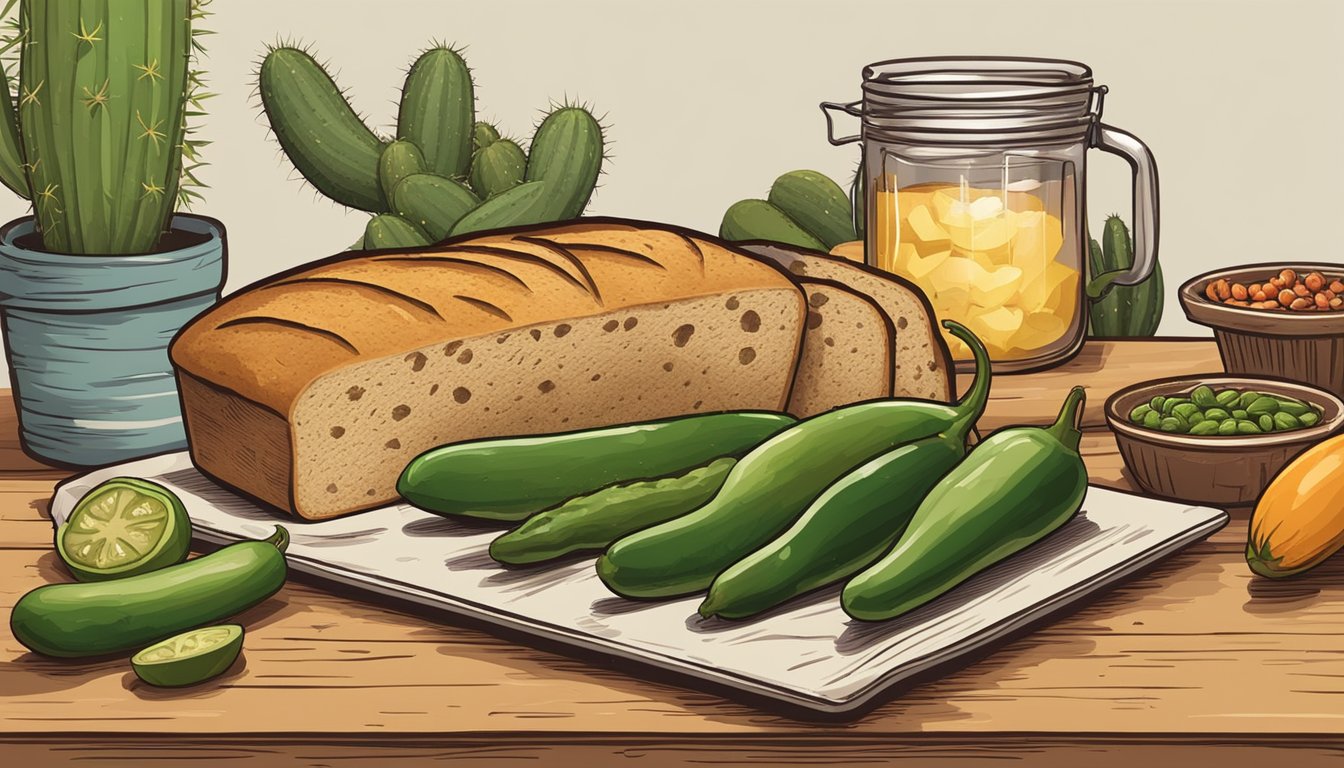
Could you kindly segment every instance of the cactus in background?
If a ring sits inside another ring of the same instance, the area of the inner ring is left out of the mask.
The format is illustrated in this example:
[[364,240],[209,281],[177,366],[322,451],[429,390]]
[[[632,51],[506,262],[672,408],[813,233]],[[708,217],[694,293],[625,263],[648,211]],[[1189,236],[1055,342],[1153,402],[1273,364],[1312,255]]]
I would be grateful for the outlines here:
[[412,65],[404,82],[397,120],[397,138],[414,142],[423,151],[428,170],[448,178],[465,179],[472,159],[475,102],[474,86],[469,68],[458,52],[442,46],[436,46],[425,51]]
[[474,86],[470,71],[458,51],[435,45],[415,59],[403,84],[395,140],[388,143],[373,133],[351,107],[332,78],[307,52],[288,46],[271,47],[257,75],[263,108],[283,149],[303,176],[324,194],[343,205],[376,213],[356,247],[410,247],[468,231],[569,219],[583,214],[604,163],[604,129],[586,108],[566,105],[556,108],[541,122],[531,143],[531,157],[516,142],[502,138],[496,125],[475,121]]
[[433,241],[444,239],[461,219],[481,204],[481,200],[462,183],[430,173],[418,173],[406,177],[398,183],[392,194],[393,207],[397,214],[424,230]]
[[424,246],[431,242],[428,234],[411,222],[395,214],[380,214],[373,217],[367,222],[362,246],[363,250]]
[[489,123],[479,121],[474,124],[473,131],[473,153],[479,152],[501,138],[500,134],[496,126]]
[[20,46],[17,103],[13,102],[5,76],[0,101],[0,182],[31,201],[45,251],[78,254],[127,254],[154,251],[176,206],[195,197],[197,149],[186,120],[201,114],[202,80],[190,67],[203,31],[192,26],[206,15],[202,0],[21,0],[16,43]]
[[[1160,264],[1154,264],[1153,274],[1146,280],[1133,286],[1114,285],[1100,298],[1090,305],[1090,329],[1092,335],[1102,337],[1141,337],[1155,335],[1162,316],[1164,283]],[[1128,229],[1120,216],[1112,215],[1106,219],[1101,243],[1093,238],[1090,243],[1090,266],[1093,277],[1116,270],[1129,269],[1133,263],[1133,243]]]
[[319,192],[346,206],[377,213],[387,211],[387,201],[378,180],[378,166],[385,143],[370,130],[350,106],[338,86],[319,64],[305,51],[290,46],[270,49],[258,72],[258,92],[273,132],[290,161]]
[[428,170],[424,156],[415,144],[407,140],[399,139],[390,143],[385,147],[380,156],[378,173],[380,185],[387,200],[391,203],[393,199],[393,189],[405,178],[411,175],[422,173]]
[[576,217],[584,210],[593,191],[604,159],[604,138],[601,126],[588,110],[579,106],[562,106],[548,114],[538,128],[531,143],[525,176],[527,182],[547,181],[546,199],[551,203],[543,220],[562,220]]
[[518,144],[509,139],[497,139],[476,152],[472,161],[470,179],[471,186],[485,198],[496,196],[522,183],[524,179],[527,162],[527,156]]
[[819,172],[808,170],[795,170],[779,176],[772,185],[766,200],[748,199],[736,202],[726,210],[720,225],[719,236],[729,241],[767,240],[824,252],[843,243],[850,243],[862,237],[855,232],[851,200],[836,182]]

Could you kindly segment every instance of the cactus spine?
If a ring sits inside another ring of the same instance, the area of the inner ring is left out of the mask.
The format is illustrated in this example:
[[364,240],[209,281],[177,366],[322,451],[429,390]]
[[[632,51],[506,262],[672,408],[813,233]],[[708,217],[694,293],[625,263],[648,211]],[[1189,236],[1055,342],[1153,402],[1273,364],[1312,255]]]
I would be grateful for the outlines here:
[[517,142],[501,138],[498,127],[475,119],[474,88],[470,71],[458,52],[443,46],[432,47],[414,60],[403,85],[395,142],[384,142],[357,116],[334,81],[306,51],[284,46],[270,49],[258,73],[258,91],[276,137],[296,168],[322,193],[344,205],[375,213],[358,247],[406,247],[469,231],[570,219],[582,214],[591,196],[604,161],[604,129],[585,107],[563,105],[546,116],[533,136],[530,157]]
[[179,199],[184,175],[190,183],[192,166],[183,167],[184,151],[195,162],[186,119],[199,113],[199,77],[189,69],[196,45],[193,23],[204,15],[199,0],[22,0],[19,13],[19,72],[16,104],[9,101],[7,77],[0,112],[7,124],[0,131],[0,182],[32,200],[35,218],[46,251],[82,254],[129,254],[154,251]]

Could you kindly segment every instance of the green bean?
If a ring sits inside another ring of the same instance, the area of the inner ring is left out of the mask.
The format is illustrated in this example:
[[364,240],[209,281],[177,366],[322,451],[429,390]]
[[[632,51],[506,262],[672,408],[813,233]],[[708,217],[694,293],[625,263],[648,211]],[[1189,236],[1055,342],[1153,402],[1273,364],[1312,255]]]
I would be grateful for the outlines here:
[[1238,430],[1238,422],[1234,419],[1230,418],[1220,423],[1218,433],[1221,436],[1229,436],[1237,434]]
[[1145,403],[1138,406],[1132,410],[1129,417],[1132,423],[1142,424],[1146,415],[1153,410],[1149,405]]
[[1248,391],[1241,394],[1237,402],[1238,408],[1243,409],[1248,409],[1249,405],[1261,397],[1261,393],[1252,391]]
[[1305,427],[1311,427],[1318,423],[1320,419],[1319,413],[1312,411],[1303,414],[1297,417],[1300,423]]
[[1236,423],[1236,431],[1240,434],[1262,434],[1263,432],[1257,424],[1248,420],[1238,420]]
[[1266,414],[1261,414],[1256,421],[1258,425],[1263,432],[1273,432],[1275,428],[1275,422],[1273,416]]
[[1303,423],[1295,416],[1285,411],[1280,411],[1272,417],[1274,426],[1279,430],[1291,430],[1301,428]]
[[1271,396],[1261,396],[1253,401],[1246,409],[1249,415],[1256,416],[1267,414],[1272,415],[1280,410],[1280,401]]
[[1230,417],[1237,420],[1245,420],[1248,416],[1248,412],[1244,409],[1238,409],[1231,411]]
[[1212,420],[1220,422],[1232,417],[1231,414],[1226,410],[1220,407],[1216,407],[1204,410],[1204,415],[1205,419]]
[[1192,402],[1179,404],[1172,409],[1172,414],[1179,417],[1188,423],[1192,424],[1204,420],[1201,418],[1197,418],[1203,414],[1198,404]]
[[1231,389],[1226,389],[1218,392],[1215,399],[1218,404],[1225,408],[1229,407],[1239,399],[1240,395],[1238,391]]

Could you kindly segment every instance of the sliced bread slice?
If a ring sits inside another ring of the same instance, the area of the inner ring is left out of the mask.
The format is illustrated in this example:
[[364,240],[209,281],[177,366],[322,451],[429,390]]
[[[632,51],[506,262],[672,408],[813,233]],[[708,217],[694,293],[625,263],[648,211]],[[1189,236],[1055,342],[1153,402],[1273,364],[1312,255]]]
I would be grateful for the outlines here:
[[834,281],[800,277],[798,281],[807,295],[808,310],[799,362],[787,411],[801,419],[847,404],[891,396],[894,367],[893,346],[895,328],[885,312],[871,299]]
[[949,350],[940,330],[933,310],[923,292],[902,278],[872,267],[832,256],[770,242],[737,242],[738,247],[781,266],[793,276],[832,280],[871,297],[893,321],[895,328],[895,358],[894,395],[947,402],[954,398],[954,369]]

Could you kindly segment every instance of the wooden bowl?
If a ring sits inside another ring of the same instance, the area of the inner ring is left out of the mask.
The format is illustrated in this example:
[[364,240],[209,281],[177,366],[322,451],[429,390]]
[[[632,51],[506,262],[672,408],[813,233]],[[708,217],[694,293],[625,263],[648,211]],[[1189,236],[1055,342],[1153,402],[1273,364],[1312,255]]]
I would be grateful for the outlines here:
[[1292,269],[1300,274],[1318,271],[1329,278],[1344,279],[1344,266],[1337,263],[1277,263],[1240,266],[1211,272],[1195,277],[1180,287],[1178,295],[1185,314],[1192,321],[1212,328],[1227,373],[1286,378],[1323,388],[1344,398],[1344,311],[1316,312],[1268,311],[1234,306],[1212,302],[1203,293],[1208,284],[1221,278],[1246,284],[1262,282],[1284,269]]
[[[1104,405],[1105,417],[1116,438],[1124,462],[1134,480],[1149,494],[1173,500],[1218,506],[1252,506],[1273,477],[1294,457],[1344,427],[1344,401],[1325,390],[1286,380],[1261,377],[1239,377],[1216,374],[1176,377],[1144,382],[1115,392]],[[1199,436],[1159,432],[1129,423],[1129,412],[1156,396],[1187,395],[1202,383],[1218,389],[1250,390],[1295,398],[1322,408],[1321,421],[1312,427],[1263,435]]]

